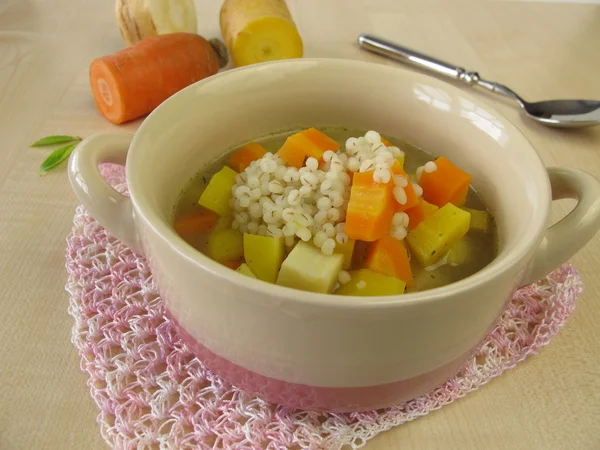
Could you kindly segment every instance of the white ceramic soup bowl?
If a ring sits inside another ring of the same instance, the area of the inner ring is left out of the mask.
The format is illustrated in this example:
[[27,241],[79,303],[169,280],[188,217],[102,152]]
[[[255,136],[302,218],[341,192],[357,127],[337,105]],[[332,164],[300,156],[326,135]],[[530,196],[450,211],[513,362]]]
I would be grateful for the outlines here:
[[[136,134],[102,134],[89,137],[79,144],[70,161],[69,174],[75,193],[92,215],[114,235],[147,257],[167,311],[182,336],[211,370],[243,389],[274,402],[312,410],[353,411],[388,406],[418,396],[450,378],[490,330],[516,288],[542,277],[577,252],[600,227],[600,183],[585,172],[563,168],[547,169],[525,137],[498,113],[468,94],[441,81],[399,68],[351,60],[301,59],[256,65],[225,72],[190,86],[167,100],[142,123]],[[494,261],[476,274],[447,286],[421,292],[389,297],[344,297],[293,290],[246,277],[215,262],[183,241],[172,228],[173,210],[184,187],[199,170],[231,148],[275,132],[312,126],[340,126],[372,130],[404,139],[438,155],[445,155],[473,176],[473,183],[498,221],[499,251]],[[97,171],[100,162],[125,164],[130,197],[121,196],[107,185]],[[548,230],[551,200],[565,197],[578,198],[576,209]]]

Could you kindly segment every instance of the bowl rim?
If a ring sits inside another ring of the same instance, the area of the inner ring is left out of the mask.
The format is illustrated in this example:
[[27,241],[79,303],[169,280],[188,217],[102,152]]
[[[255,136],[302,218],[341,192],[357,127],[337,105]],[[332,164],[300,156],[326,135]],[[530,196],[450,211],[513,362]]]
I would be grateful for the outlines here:
[[[150,217],[155,211],[133,184],[127,187],[137,217],[168,245],[169,249],[196,266],[200,270],[205,270],[222,282],[229,283],[240,289],[250,290],[257,294],[264,294],[261,298],[262,302],[269,298],[278,300],[278,306],[285,300],[290,307],[295,304],[346,310],[367,310],[433,303],[443,300],[447,297],[464,294],[485,284],[490,280],[502,275],[521,262],[541,241],[545,232],[550,209],[550,202],[543,202],[541,213],[536,216],[537,222],[519,240],[513,249],[499,260],[495,257],[492,262],[470,276],[446,285],[426,290],[389,296],[346,296],[306,291],[281,286],[248,277],[220,264],[187,243],[168,224],[156,217]],[[462,97],[491,114],[503,125],[507,133],[518,136],[529,149],[541,169],[545,172],[546,168],[536,149],[518,127],[486,102],[442,79],[400,66],[395,66],[369,61],[340,58],[314,57],[272,61],[224,70],[217,74],[192,84],[173,95],[151,112],[141,124],[133,136],[126,164],[126,180],[134,180],[133,172],[137,153],[135,149],[145,131],[161,116],[166,104],[177,101],[188,95],[198,86],[220,81],[224,77],[254,73],[272,66],[306,66],[327,64],[348,70],[362,68],[373,72],[388,73],[395,72],[399,78],[405,76],[425,80],[432,85],[442,88]],[[539,188],[546,191],[547,197],[552,198],[548,174],[540,180],[544,185]]]

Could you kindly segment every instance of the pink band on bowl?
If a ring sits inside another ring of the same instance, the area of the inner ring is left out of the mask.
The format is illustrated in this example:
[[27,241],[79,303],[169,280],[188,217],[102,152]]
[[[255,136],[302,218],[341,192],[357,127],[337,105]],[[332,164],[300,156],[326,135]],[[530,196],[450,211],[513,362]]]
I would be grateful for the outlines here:
[[455,374],[473,352],[468,352],[447,364],[433,371],[408,379],[386,384],[364,387],[347,388],[319,387],[290,383],[261,375],[233,363],[215,354],[201,344],[185,330],[166,308],[166,314],[176,328],[181,338],[201,361],[212,371],[236,386],[269,402],[306,410],[336,412],[351,412],[378,409],[395,405],[419,396],[440,385]]

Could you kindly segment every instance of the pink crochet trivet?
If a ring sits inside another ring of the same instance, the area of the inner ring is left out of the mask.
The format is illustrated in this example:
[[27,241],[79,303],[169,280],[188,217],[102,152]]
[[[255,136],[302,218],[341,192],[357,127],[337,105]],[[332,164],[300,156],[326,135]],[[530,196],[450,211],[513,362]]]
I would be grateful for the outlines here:
[[[271,404],[251,396],[214,375],[196,358],[177,334],[175,327],[165,315],[162,303],[145,260],[108,234],[80,205],[76,211],[73,230],[67,241],[66,266],[69,276],[66,288],[70,295],[69,312],[75,319],[71,340],[80,353],[82,370],[88,371],[91,394],[100,409],[98,419],[104,439],[115,448],[195,449],[200,448],[271,449],[360,447],[380,432],[427,414],[480,387],[529,356],[537,353],[569,318],[584,287],[576,269],[570,264],[562,265],[545,279],[519,290],[495,327],[484,341],[480,350],[452,379],[427,394],[398,406],[383,410],[348,414],[328,414],[302,411]],[[103,176],[120,191],[126,193],[123,168],[106,165],[102,167]]]

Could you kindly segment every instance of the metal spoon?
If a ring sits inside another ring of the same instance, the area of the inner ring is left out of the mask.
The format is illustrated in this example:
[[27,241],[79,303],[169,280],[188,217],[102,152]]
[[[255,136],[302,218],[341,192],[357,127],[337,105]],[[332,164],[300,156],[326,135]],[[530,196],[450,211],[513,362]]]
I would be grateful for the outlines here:
[[482,79],[477,72],[469,72],[464,69],[382,39],[368,34],[361,34],[358,39],[358,43],[362,48],[385,57],[457,80],[463,81],[469,85],[476,85],[505,96],[517,101],[523,109],[528,117],[545,125],[553,127],[573,128],[594,126],[600,124],[600,101],[584,100],[553,100],[529,103],[509,88],[501,84]]

